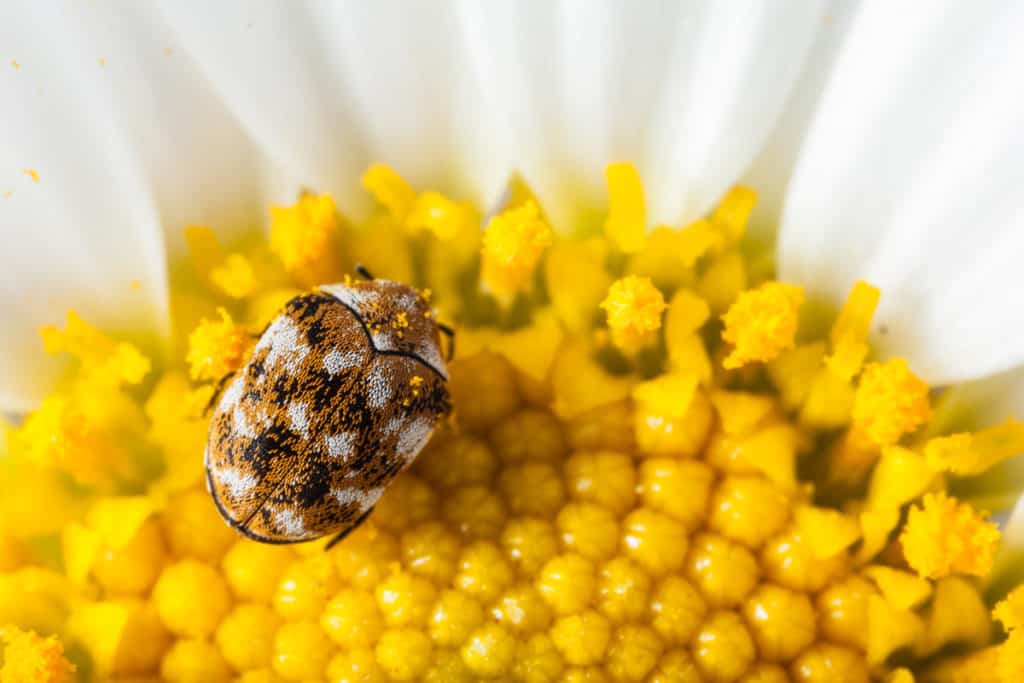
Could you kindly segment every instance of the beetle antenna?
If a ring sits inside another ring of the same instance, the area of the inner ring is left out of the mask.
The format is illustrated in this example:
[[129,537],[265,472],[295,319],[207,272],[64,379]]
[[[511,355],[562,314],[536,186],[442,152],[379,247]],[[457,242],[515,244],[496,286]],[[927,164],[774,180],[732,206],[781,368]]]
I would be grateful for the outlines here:
[[354,269],[356,273],[365,279],[371,281],[375,279],[374,277],[362,263],[356,264]]
[[438,329],[448,337],[449,343],[448,356],[447,360],[450,361],[454,358],[455,352],[455,338],[456,334],[454,329],[442,323],[437,324]]

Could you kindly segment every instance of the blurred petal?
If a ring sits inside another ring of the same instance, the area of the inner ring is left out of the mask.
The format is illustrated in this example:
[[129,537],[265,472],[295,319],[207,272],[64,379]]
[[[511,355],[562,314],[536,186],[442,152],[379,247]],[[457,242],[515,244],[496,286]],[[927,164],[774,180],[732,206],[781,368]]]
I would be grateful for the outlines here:
[[865,278],[884,291],[875,320],[883,353],[908,356],[917,372],[934,384],[960,381],[1008,369],[1024,361],[1024,308],[1018,304],[1024,289],[1019,262],[1024,249],[1024,164],[1024,98],[1019,83],[1024,61],[1024,43],[1017,39],[1024,26],[1024,4],[995,2],[972,3],[944,2],[921,8],[889,3],[866,4],[854,19],[807,136],[788,193],[779,244],[781,277],[808,286],[839,303],[857,278]]
[[[0,10],[0,40],[6,51],[0,87],[0,101],[6,124],[0,134],[0,214],[8,228],[0,261],[0,346],[0,411],[21,412],[33,405],[61,367],[44,356],[37,330],[41,324],[60,322],[69,306],[100,327],[155,341],[169,333],[165,247],[182,248],[181,230],[187,222],[205,222],[226,232],[251,223],[258,185],[251,147],[171,36],[145,5],[6,4]],[[38,173],[37,183],[25,169]]]

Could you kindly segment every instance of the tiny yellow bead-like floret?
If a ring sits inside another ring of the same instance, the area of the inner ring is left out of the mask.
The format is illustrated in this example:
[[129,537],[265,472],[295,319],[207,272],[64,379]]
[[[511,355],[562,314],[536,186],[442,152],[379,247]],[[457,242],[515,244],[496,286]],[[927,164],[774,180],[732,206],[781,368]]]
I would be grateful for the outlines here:
[[943,493],[925,494],[921,504],[910,507],[908,519],[900,538],[904,554],[911,567],[925,578],[939,578],[954,573],[984,576],[990,571],[1000,538],[1000,532],[994,523],[986,521],[986,515],[977,511],[971,506]]
[[855,397],[852,416],[855,427],[860,430],[875,443],[881,446],[897,443],[903,435],[913,432],[931,417],[928,385],[911,372],[905,359],[895,358],[883,364],[871,363],[865,367]]
[[755,289],[742,292],[723,317],[724,329],[722,334],[723,340],[732,345],[733,349],[723,362],[724,368],[735,369],[752,362],[764,362],[774,359],[785,350],[793,348],[799,319],[798,312],[804,298],[803,290],[798,287],[778,282],[768,282]]
[[247,331],[241,326],[236,324],[228,312],[222,308],[218,310],[220,320],[203,319],[189,337],[189,348],[186,360],[189,365],[192,379],[199,381],[217,381],[237,369],[241,364],[250,342],[251,338]]
[[56,636],[42,637],[32,631],[24,631],[12,625],[0,627],[0,640],[3,644],[0,672],[0,683],[69,683],[73,680],[72,676],[77,668],[64,657],[63,646]]
[[662,323],[662,314],[668,308],[663,295],[648,277],[628,276],[613,283],[600,307],[606,311],[607,321],[615,345],[626,351],[634,351],[654,341]]
[[531,200],[522,205],[509,209],[490,219],[483,236],[482,282],[491,292],[500,298],[508,298],[523,290],[528,286],[543,253],[553,242],[552,230],[542,216],[536,203]]

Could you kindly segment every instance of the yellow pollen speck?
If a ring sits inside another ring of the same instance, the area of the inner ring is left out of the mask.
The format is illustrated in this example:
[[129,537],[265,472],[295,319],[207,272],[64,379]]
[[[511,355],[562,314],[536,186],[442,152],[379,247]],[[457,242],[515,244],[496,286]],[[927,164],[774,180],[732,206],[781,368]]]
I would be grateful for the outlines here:
[[1024,626],[1024,584],[1010,592],[1005,599],[997,603],[993,611],[994,618],[1001,622],[1007,631],[1013,631]]
[[0,639],[4,644],[2,660],[3,664],[0,668],[0,683],[65,683],[71,681],[76,668],[65,659],[61,642],[54,635],[44,638],[31,631],[23,631],[12,625],[8,625],[0,628]]
[[755,289],[743,292],[723,317],[725,328],[722,333],[723,339],[735,347],[722,363],[726,369],[735,369],[751,362],[762,362],[772,360],[785,350],[793,348],[799,319],[798,310],[804,299],[802,288],[778,282],[768,282]]
[[1003,424],[974,433],[963,433],[934,438],[926,443],[924,450],[929,466],[938,471],[948,471],[959,476],[971,476],[980,474],[1009,458],[1024,452],[1024,423],[1012,419]]
[[910,371],[905,359],[895,358],[883,364],[870,362],[865,368],[855,395],[852,416],[854,426],[875,443],[882,446],[897,443],[903,435],[914,431],[931,417],[928,385]]
[[525,204],[507,210],[491,219],[483,235],[483,249],[482,280],[489,290],[499,297],[509,297],[527,287],[544,251],[552,244],[553,238],[551,228],[541,215],[539,207],[534,201],[528,200]]
[[610,164],[606,169],[606,174],[609,196],[609,212],[604,228],[605,234],[623,253],[636,253],[642,249],[646,240],[646,215],[643,185],[636,167],[628,162]]
[[905,528],[899,538],[908,564],[922,577],[935,579],[954,573],[984,576],[990,571],[1000,539],[1000,533],[996,525],[986,520],[987,515],[977,511],[971,506],[943,493],[925,494],[922,504],[911,506]]
[[364,188],[371,193],[379,204],[385,207],[396,222],[403,223],[408,216],[416,199],[416,192],[402,176],[389,166],[381,163],[372,165],[364,174],[361,181]]
[[40,182],[40,177],[39,173],[35,170],[26,168],[23,172],[30,177],[33,182],[36,183]]
[[235,324],[228,312],[222,308],[218,310],[220,321],[202,320],[189,337],[189,348],[186,360],[190,367],[190,373],[193,379],[202,381],[219,380],[235,370],[241,365],[250,337],[244,328]]
[[21,68],[21,67],[20,63],[16,60],[12,59],[10,62],[11,66],[16,70]]
[[609,289],[608,294],[600,306],[607,313],[607,324],[611,331],[613,342],[620,348],[627,351],[634,351],[653,341],[662,323],[662,315],[667,307],[664,297],[649,278],[630,275],[614,282]]
[[328,194],[319,195],[305,194],[291,207],[275,207],[271,208],[270,249],[278,256],[285,267],[296,281],[305,286],[311,286],[335,281],[341,273],[339,250],[337,241],[339,226],[337,211],[333,198]]
[[410,380],[410,385],[414,387],[418,387],[423,383],[424,379],[421,375],[414,375]]

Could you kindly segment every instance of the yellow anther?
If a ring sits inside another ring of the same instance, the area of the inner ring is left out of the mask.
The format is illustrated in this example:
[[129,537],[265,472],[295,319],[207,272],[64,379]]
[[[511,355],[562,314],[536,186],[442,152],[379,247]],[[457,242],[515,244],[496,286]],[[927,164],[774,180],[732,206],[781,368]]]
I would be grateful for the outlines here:
[[642,249],[646,239],[646,215],[643,185],[636,167],[627,161],[608,165],[606,169],[606,177],[609,195],[609,211],[604,227],[605,235],[621,251],[627,253],[636,253]]
[[905,557],[912,568],[925,578],[938,578],[954,573],[984,576],[990,571],[1000,538],[998,527],[993,523],[986,521],[987,514],[978,512],[971,506],[943,493],[925,494],[921,505],[912,506],[900,540]]
[[338,242],[339,221],[334,200],[329,194],[317,195],[305,194],[291,207],[271,207],[270,248],[279,258],[292,277],[302,286],[312,286],[337,281],[341,274],[341,266]]
[[897,650],[911,645],[924,631],[924,621],[913,611],[896,607],[880,596],[871,596],[868,600],[868,645],[867,650],[868,662],[872,665],[880,664],[891,654]]
[[485,286],[498,298],[509,298],[528,287],[543,253],[553,242],[552,230],[542,216],[536,202],[529,201],[523,205],[509,209],[492,218],[486,227],[483,238],[483,257],[481,278]]
[[723,248],[725,241],[723,234],[712,225],[711,221],[704,219],[700,219],[686,226],[681,232],[679,238],[679,251],[678,255],[683,265],[687,268],[693,268],[701,257],[707,254],[718,252]]
[[64,657],[63,646],[56,636],[42,637],[31,631],[23,631],[12,624],[0,627],[0,640],[3,644],[0,672],[0,683],[26,683],[30,681],[38,683],[70,683],[77,668]]
[[190,375],[194,381],[217,381],[234,371],[240,366],[251,341],[251,337],[243,327],[234,323],[230,315],[224,308],[218,310],[220,317],[218,321],[203,319],[189,337],[189,348],[186,360],[190,367]]
[[868,335],[872,318],[880,297],[880,290],[863,281],[858,281],[853,287],[839,316],[832,328],[830,338],[832,354],[825,360],[830,369],[848,382],[859,372],[868,353]]
[[401,223],[405,221],[416,199],[416,192],[403,177],[387,164],[377,163],[370,166],[362,177],[361,182],[364,188],[373,195],[377,203],[385,207],[396,222]]
[[933,438],[926,443],[924,451],[929,465],[938,471],[948,471],[959,476],[972,476],[980,474],[1009,458],[1024,452],[1024,423],[1012,419],[1003,424],[973,433],[963,433],[942,437]]
[[864,369],[855,397],[852,416],[855,428],[859,429],[878,445],[887,445],[897,443],[902,436],[913,431],[931,417],[928,385],[910,371],[905,360],[897,358],[884,363],[870,363]]
[[437,192],[423,192],[417,196],[406,218],[406,224],[411,233],[426,231],[445,242],[453,240],[475,221],[475,215],[471,208],[466,205],[458,203]]
[[768,282],[755,289],[743,292],[723,317],[725,327],[722,334],[724,340],[734,347],[722,364],[728,369],[735,369],[751,362],[765,362],[778,357],[783,351],[793,348],[799,319],[798,310],[804,299],[803,289],[795,286],[777,282]]
[[95,328],[89,325],[73,310],[67,310],[65,329],[60,330],[52,326],[44,326],[40,330],[46,352],[50,354],[68,353],[79,359],[89,382],[102,382],[106,385],[139,384],[150,370],[151,362],[134,345],[122,342],[116,342]]
[[731,188],[718,204],[711,216],[711,222],[724,233],[730,243],[737,243],[745,233],[750,216],[757,202],[757,193],[752,188],[736,185]]
[[661,318],[667,306],[662,294],[647,277],[628,276],[613,283],[600,307],[605,310],[613,341],[618,347],[630,353],[653,342],[662,323]]
[[896,609],[912,609],[925,602],[932,594],[932,586],[931,582],[912,573],[880,565],[873,565],[864,570],[864,574],[874,582],[881,592],[886,601]]
[[227,256],[222,263],[210,270],[209,275],[210,281],[227,296],[234,299],[242,299],[252,294],[257,288],[258,284],[256,274],[250,261],[243,254],[233,253]]
[[795,521],[800,533],[808,542],[818,557],[824,559],[836,556],[860,538],[860,529],[857,521],[839,511],[807,505],[800,505],[795,512]]
[[1004,628],[1008,631],[1012,631],[1021,628],[1024,624],[1024,586],[1018,586],[996,605],[993,611],[994,618],[1002,623]]

